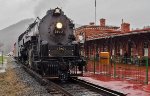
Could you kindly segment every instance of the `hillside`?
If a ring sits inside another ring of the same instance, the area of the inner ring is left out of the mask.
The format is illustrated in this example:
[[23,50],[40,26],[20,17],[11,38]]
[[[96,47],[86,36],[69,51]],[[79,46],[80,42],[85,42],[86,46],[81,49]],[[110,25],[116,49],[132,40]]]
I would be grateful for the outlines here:
[[[12,51],[13,50],[13,46],[15,42],[16,42],[19,35],[24,32],[29,25],[29,24],[33,22],[35,20],[32,18],[30,19],[26,19],[22,20],[19,22],[8,27],[1,30],[0,31],[0,50],[3,50],[6,54]],[[82,26],[79,24],[75,24],[75,26],[76,28]]]
[[3,44],[3,47],[0,48],[2,50],[6,53],[7,53],[13,50],[13,45],[16,41],[19,35],[25,31],[29,24],[33,22],[35,20],[31,18],[32,19],[26,19],[22,20],[19,22],[10,26],[8,26],[8,27],[1,30],[0,31],[0,44]]

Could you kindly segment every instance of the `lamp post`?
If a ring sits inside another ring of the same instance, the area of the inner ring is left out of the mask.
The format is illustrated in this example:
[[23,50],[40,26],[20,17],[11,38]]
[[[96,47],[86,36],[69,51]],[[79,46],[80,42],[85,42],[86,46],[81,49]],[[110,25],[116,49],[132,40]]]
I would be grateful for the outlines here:
[[2,52],[2,66],[3,64],[3,50]]
[[[148,53],[149,49],[148,51],[149,48],[148,47],[150,43],[150,39],[149,38],[150,34],[146,34],[148,35],[143,35],[144,37],[145,40],[146,38],[146,43],[145,41],[144,47],[147,51],[147,54],[144,54],[145,56],[146,70],[146,77],[145,84],[148,84],[148,78],[149,78],[148,74],[149,70],[148,72],[149,63],[148,65],[148,60],[149,56],[148,58]],[[147,38],[147,36],[148,36],[148,37]]]
[[96,72],[96,63],[97,59],[96,54],[97,54],[96,49],[96,42],[94,45],[94,70],[93,70],[95,75]]
[[145,57],[146,61],[146,82],[144,83],[148,84],[148,56]]
[[148,66],[149,68],[148,59],[148,42],[145,42],[144,46],[144,50],[145,50],[147,51],[143,53],[146,53],[144,54],[145,58],[146,68],[146,77],[145,84],[148,84]]
[[115,38],[113,42],[112,39],[113,41],[113,36],[110,36],[111,42],[111,66],[113,63],[114,68],[113,71],[114,69],[113,75],[114,73],[114,78],[116,78],[116,58],[114,49],[115,47]]

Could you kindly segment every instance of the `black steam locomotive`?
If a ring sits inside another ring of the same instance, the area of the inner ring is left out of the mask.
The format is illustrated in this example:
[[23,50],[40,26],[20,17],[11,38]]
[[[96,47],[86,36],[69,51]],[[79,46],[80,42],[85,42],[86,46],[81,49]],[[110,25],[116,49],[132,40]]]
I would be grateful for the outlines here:
[[18,56],[19,61],[23,63],[27,66],[40,74],[44,77],[53,78],[59,78],[63,80],[65,80],[72,76],[77,76],[82,75],[83,71],[83,67],[85,64],[85,60],[80,56],[79,51],[79,44],[75,41],[74,30],[74,25],[72,21],[68,18],[60,8],[54,8],[56,9],[49,10],[45,16],[41,19],[37,18],[34,22],[35,23],[30,24],[26,31],[19,36],[18,40],[15,45],[16,46],[15,53],[17,58]]

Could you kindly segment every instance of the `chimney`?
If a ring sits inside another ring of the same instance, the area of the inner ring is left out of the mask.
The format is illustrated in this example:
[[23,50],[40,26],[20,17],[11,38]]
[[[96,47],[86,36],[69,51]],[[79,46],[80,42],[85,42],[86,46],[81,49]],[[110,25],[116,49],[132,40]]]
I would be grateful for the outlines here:
[[128,23],[122,23],[121,26],[121,32],[129,32],[130,30],[130,24]]
[[105,19],[103,18],[101,19],[100,20],[100,26],[103,27],[105,26]]
[[94,25],[94,22],[90,22],[89,25]]

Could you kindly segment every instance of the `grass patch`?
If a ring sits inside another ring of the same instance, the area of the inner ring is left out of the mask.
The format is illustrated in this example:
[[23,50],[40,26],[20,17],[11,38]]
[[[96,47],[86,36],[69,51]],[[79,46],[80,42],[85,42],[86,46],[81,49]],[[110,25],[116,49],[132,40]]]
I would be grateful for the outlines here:
[[[0,64],[2,64],[2,56],[0,56]],[[3,60],[4,62],[4,58],[3,56]]]

